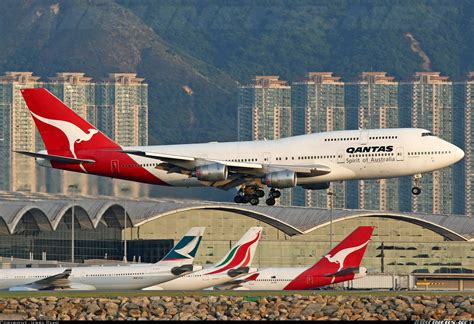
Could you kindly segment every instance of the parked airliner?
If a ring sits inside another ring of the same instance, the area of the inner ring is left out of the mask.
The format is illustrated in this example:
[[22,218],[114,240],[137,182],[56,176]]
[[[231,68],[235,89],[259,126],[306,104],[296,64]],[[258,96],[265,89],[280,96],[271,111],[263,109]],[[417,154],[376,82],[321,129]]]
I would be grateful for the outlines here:
[[435,136],[429,130],[414,128],[370,129],[335,131],[302,135],[275,140],[238,142],[125,147],[117,144],[78,115],[47,90],[43,88],[21,89],[23,96],[44,142],[46,150],[38,152],[16,151],[19,153],[34,157],[41,166],[159,185],[190,187],[195,186],[211,186],[226,190],[238,187],[238,193],[233,200],[237,203],[249,203],[256,205],[265,194],[262,189],[266,186],[270,188],[266,203],[271,206],[281,194],[278,189],[300,186],[307,190],[329,189],[330,182],[337,181],[414,176],[413,194],[418,195],[421,191],[418,184],[422,174],[447,167],[461,160],[464,156],[464,151],[450,143]]
[[196,227],[190,229],[168,254],[161,260],[155,264],[115,266],[92,266],[61,268],[34,268],[0,269],[0,289],[7,289],[14,291],[57,290],[61,289],[68,290],[107,290],[130,289],[139,289],[173,279],[193,271],[193,262],[204,231],[204,227]]
[[251,227],[232,248],[219,262],[211,267],[190,273],[170,281],[145,288],[144,290],[199,290],[222,284],[248,274],[256,269],[250,268],[259,241],[261,237],[262,227]]
[[361,278],[366,275],[366,268],[360,266],[363,257],[373,231],[374,227],[370,226],[360,226],[327,254],[311,267],[290,267],[280,268],[274,267],[261,269],[251,274],[218,286],[213,289],[262,290],[303,290],[314,289],[335,283]]

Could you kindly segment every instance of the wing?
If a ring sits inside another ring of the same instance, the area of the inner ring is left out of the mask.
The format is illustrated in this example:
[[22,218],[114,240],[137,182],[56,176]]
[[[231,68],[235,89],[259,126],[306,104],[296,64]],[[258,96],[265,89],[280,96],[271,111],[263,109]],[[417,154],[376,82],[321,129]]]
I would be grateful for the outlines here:
[[67,288],[71,285],[68,279],[71,273],[71,269],[69,268],[64,271],[64,272],[44,278],[25,285],[13,287],[9,290],[51,290],[59,288]]
[[179,173],[191,176],[191,172],[197,167],[214,163],[226,165],[229,171],[229,180],[221,181],[210,185],[226,190],[263,176],[269,173],[279,171],[288,170],[296,172],[298,177],[312,177],[327,174],[332,171],[328,166],[320,164],[299,165],[297,166],[291,165],[265,164],[246,162],[241,162],[227,161],[216,159],[206,159],[194,157],[141,151],[131,150],[122,150],[123,153],[145,157],[156,159],[162,161],[157,168],[165,170],[169,173]]

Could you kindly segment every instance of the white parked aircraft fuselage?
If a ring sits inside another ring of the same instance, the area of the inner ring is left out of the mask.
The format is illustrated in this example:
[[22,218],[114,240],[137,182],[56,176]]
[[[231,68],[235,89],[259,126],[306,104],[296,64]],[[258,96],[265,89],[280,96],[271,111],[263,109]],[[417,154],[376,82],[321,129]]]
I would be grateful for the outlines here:
[[[285,268],[267,268],[257,271],[258,275],[254,280],[244,281],[240,283],[237,289],[244,290],[282,290],[293,280],[306,270],[309,268],[305,267],[289,267]],[[254,274],[247,275],[249,276],[242,277],[242,279],[253,276]]]
[[[71,274],[68,279],[76,288],[85,290],[92,289],[103,289],[107,290],[128,289],[140,289],[176,278],[171,272],[171,268],[167,267],[151,265],[135,265],[133,266],[101,266],[69,267]],[[0,289],[6,289],[18,286],[26,285],[51,276],[59,274],[65,271],[68,267],[57,267],[55,268],[42,268],[0,269]]]
[[[464,152],[456,146],[448,142],[430,134],[428,130],[413,128],[354,130],[338,131],[319,133],[290,137],[276,140],[216,143],[170,145],[139,147],[124,147],[124,150],[140,150],[152,153],[169,154],[188,156],[210,160],[221,160],[239,162],[259,163],[264,165],[277,166],[308,166],[319,164],[329,167],[332,171],[327,174],[310,177],[298,177],[297,185],[348,180],[386,178],[409,176],[434,171],[451,165],[464,158]],[[157,177],[169,184],[175,186],[202,186],[203,182],[194,177],[160,170],[155,168],[157,159],[130,155],[135,161]]]
[[178,278],[149,287],[144,290],[199,290],[222,284],[234,279],[225,272],[217,274],[208,274],[216,269],[212,268],[209,269],[204,269],[194,272],[185,275]]

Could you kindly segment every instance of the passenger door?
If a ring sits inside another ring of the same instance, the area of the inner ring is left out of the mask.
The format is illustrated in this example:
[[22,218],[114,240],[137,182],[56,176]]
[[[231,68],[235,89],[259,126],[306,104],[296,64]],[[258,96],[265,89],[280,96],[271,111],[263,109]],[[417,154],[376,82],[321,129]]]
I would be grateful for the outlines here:
[[396,155],[397,161],[403,161],[404,159],[404,152],[403,147],[397,147],[396,151]]
[[112,177],[117,176],[119,173],[119,161],[117,160],[112,160],[111,163],[111,167]]
[[345,151],[341,149],[342,150],[338,150],[337,157],[337,162],[340,163],[344,163],[344,153]]
[[264,152],[263,155],[263,164],[270,164],[271,162],[271,153],[269,152]]

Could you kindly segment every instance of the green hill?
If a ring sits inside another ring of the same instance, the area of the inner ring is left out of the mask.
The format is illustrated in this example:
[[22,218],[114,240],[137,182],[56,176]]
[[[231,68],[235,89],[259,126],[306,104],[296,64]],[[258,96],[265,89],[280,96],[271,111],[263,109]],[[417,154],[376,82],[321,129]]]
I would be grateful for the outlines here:
[[[131,11],[112,1],[25,1],[1,1],[0,7],[0,71],[32,71],[36,74],[45,78],[61,71],[83,71],[88,75],[98,79],[112,72],[136,72],[149,83],[150,135],[150,143],[171,143],[214,140],[233,140],[236,136],[235,114],[234,103],[229,103],[229,98],[235,98],[235,81],[211,65],[185,54],[178,54],[136,15]],[[183,90],[183,86],[189,86],[194,94],[190,95]]]
[[[303,77],[307,71],[327,70],[333,71],[347,79],[354,78],[362,71],[381,70],[403,79],[410,79],[415,72],[425,69],[437,70],[454,78],[461,78],[469,70],[474,69],[473,33],[474,27],[474,3],[470,1],[337,1],[330,0],[310,1],[181,1],[141,1],[119,0],[121,4],[129,8],[144,20],[157,34],[177,48],[221,69],[240,81],[249,81],[256,73],[268,73],[281,75],[285,79],[295,80]],[[413,50],[407,33],[411,34],[419,44],[430,61],[428,68],[424,67],[421,55]]]

